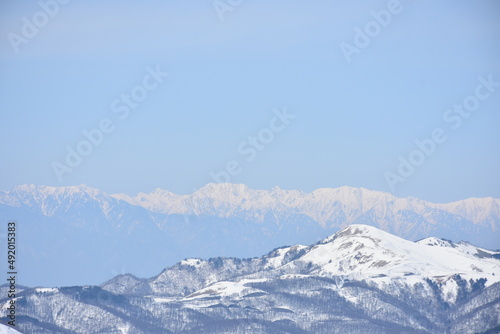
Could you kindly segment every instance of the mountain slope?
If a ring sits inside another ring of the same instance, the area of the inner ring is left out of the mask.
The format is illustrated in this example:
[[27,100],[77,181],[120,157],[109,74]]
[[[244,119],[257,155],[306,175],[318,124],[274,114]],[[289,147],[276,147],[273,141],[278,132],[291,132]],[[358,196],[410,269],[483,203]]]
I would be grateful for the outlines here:
[[20,333],[20,332],[12,328],[12,327],[1,324],[0,325],[0,334],[13,334]]

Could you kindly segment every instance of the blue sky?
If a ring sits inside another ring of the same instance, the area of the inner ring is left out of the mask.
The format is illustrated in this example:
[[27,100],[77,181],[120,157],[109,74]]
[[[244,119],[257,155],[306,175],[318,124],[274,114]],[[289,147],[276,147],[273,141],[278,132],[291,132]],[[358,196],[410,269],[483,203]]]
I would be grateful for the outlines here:
[[[347,61],[339,45],[345,43],[355,46],[356,26],[363,30],[375,19],[371,13],[387,9],[391,1],[366,1],[361,4],[350,1],[243,1],[219,18],[212,1],[72,1],[59,7],[58,12],[16,51],[11,42],[12,33],[22,36],[23,16],[31,22],[41,8],[39,2],[1,4],[0,9],[0,189],[7,190],[16,185],[28,183],[58,186],[84,184],[112,193],[149,192],[157,186],[183,195],[214,181],[210,173],[224,170],[230,161],[238,163],[237,171],[228,181],[262,189],[280,188],[308,191],[325,187],[351,186],[391,192],[398,196],[414,196],[441,203],[469,197],[500,197],[500,88],[483,100],[457,130],[442,118],[446,111],[475,93],[481,76],[500,83],[500,4],[496,1],[400,1],[399,12],[391,15],[391,22],[370,37],[370,43]],[[81,131],[94,129],[105,118],[112,120],[115,131],[104,135],[101,143],[60,179],[53,170],[54,161],[66,165],[67,146],[75,149],[84,138]],[[112,102],[142,84],[148,69],[158,67],[170,74],[123,120],[111,109]],[[403,180],[391,188],[386,179],[388,171],[397,175],[401,157],[408,160],[417,147],[414,141],[428,139],[435,128],[441,128],[447,137]],[[253,159],[239,153],[238,146],[249,148],[249,136],[264,136],[275,115],[273,109],[284,110],[296,117],[257,150]]]

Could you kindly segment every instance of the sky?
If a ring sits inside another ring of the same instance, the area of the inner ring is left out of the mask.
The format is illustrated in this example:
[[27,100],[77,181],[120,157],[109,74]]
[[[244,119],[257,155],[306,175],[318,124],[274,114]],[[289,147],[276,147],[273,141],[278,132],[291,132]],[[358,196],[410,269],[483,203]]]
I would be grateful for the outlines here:
[[63,186],[84,184],[111,193],[134,194],[160,188],[186,195],[210,182],[242,183],[256,189],[297,189],[308,192],[321,188],[349,186],[389,192],[400,197],[412,196],[435,202],[449,202],[470,197],[500,197],[500,19],[500,3],[494,0],[472,1],[455,0],[327,1],[150,0],[141,1],[43,0],[0,3],[0,190],[8,190],[20,184]]

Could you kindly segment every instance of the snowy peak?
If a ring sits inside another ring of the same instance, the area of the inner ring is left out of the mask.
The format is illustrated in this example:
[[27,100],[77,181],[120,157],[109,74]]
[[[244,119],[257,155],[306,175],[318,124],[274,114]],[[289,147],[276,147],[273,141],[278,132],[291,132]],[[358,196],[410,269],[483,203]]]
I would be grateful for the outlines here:
[[[440,217],[444,214],[461,217],[476,224],[488,224],[496,229],[500,229],[498,220],[500,220],[499,201],[491,198],[466,200],[448,204],[435,204],[411,197],[407,198],[399,198],[387,193],[359,188],[346,187],[318,189],[308,194],[298,190],[285,190],[275,186],[271,191],[263,190],[253,190],[242,184],[232,184],[224,183],[220,184],[210,183],[192,194],[180,196],[170,193],[166,196],[158,192],[154,192],[148,195],[141,194],[135,198],[135,203],[149,209],[156,210],[164,213],[181,214],[214,215],[221,217],[242,217],[260,222],[264,220],[267,213],[271,212],[278,218],[288,219],[292,215],[305,215],[316,221],[325,227],[333,224],[337,225],[342,221],[344,226],[369,219],[381,227],[387,219],[399,219],[403,212],[412,212],[428,220],[432,224],[436,223],[435,215]],[[397,232],[398,227],[392,229]]]
[[439,287],[442,299],[451,304],[456,302],[461,288],[471,289],[478,284],[489,287],[500,281],[500,259],[493,257],[496,253],[483,250],[466,243],[454,243],[436,238],[430,238],[416,242],[408,241],[371,226],[359,224],[349,226],[322,241],[310,246],[297,245],[278,248],[259,258],[243,259],[232,258],[186,259],[171,267],[147,281],[119,276],[102,286],[107,290],[133,293],[149,291],[157,296],[172,298],[177,296],[189,301],[234,297],[239,299],[245,296],[254,296],[266,294],[255,287],[262,283],[277,280],[301,279],[319,277],[336,282],[351,281],[363,282],[380,290],[405,287],[409,289],[418,289],[433,282]]
[[82,194],[87,194],[93,197],[105,194],[99,190],[88,186],[83,184],[76,186],[56,187],[28,184],[30,185],[22,185],[14,187],[11,192],[19,194],[23,194],[23,193],[46,197],[50,195],[59,196],[68,196]]
[[140,206],[144,208],[153,212],[166,213],[171,213],[172,209],[172,204],[177,202],[181,196],[175,194],[166,190],[157,188],[148,194],[144,193],[139,193],[136,197],[132,198],[127,195],[123,194],[116,194],[112,195],[115,199],[123,200],[133,205]]
[[324,188],[318,189],[314,191],[310,194],[313,198],[334,198],[337,202],[346,204],[347,203],[357,203],[362,206],[366,206],[372,204],[382,201],[386,202],[397,199],[394,196],[387,193],[375,191],[368,190],[364,188],[356,188],[345,186],[338,188]]
[[485,258],[500,259],[500,251],[494,251],[481,248],[464,241],[462,241],[455,243],[449,240],[432,237],[417,241],[418,244],[430,246],[439,247],[453,248],[458,251],[466,255],[472,256],[480,258]]
[[98,203],[106,202],[109,197],[109,195],[97,189],[89,187],[85,185],[61,187],[57,187],[30,185],[22,185],[14,188],[9,192],[0,192],[0,204],[4,204],[15,207],[21,207],[25,206],[35,210],[39,209],[44,215],[49,216],[53,215],[61,206],[67,208],[77,202],[81,201],[88,202],[92,201]]
[[459,274],[468,279],[476,280],[480,278],[486,278],[488,286],[500,280],[500,262],[496,257],[495,252],[484,250],[466,243],[455,244],[435,238],[430,238],[417,242],[412,242],[393,235],[371,226],[361,225],[353,225],[345,228],[328,238],[311,247],[303,256],[288,265],[289,267],[305,268],[308,264],[312,269],[309,274],[344,275],[365,279],[377,279],[382,281],[410,276],[423,278],[450,277]]
[[354,224],[346,227],[341,230],[333,235],[327,238],[320,242],[320,244],[325,244],[330,243],[340,238],[349,238],[354,236],[359,237],[366,237],[372,239],[376,237],[376,236],[389,238],[393,237],[392,235],[379,229],[372,226],[365,225],[359,224]]
[[196,191],[194,194],[197,194],[202,197],[211,197],[218,198],[230,195],[238,197],[248,197],[249,194],[253,192],[249,187],[243,184],[221,183],[208,183],[208,184]]
[[[408,249],[412,247],[413,243],[390,234],[374,227],[363,225],[352,225],[345,228],[314,246],[311,249],[300,261],[310,262],[315,265],[317,271],[340,275],[361,274],[375,277],[383,273],[389,273],[388,268],[399,265],[404,260],[408,253]],[[405,274],[406,270],[402,273],[398,271],[394,274]]]
[[443,247],[454,247],[454,244],[449,240],[434,237],[431,237],[427,238],[417,241],[418,244],[430,246]]
[[302,245],[297,245],[289,247],[283,247],[276,249],[263,257],[264,261],[264,269],[276,269],[300,257],[306,252],[309,247]]
[[134,197],[123,194],[108,195],[104,192],[84,185],[63,187],[55,187],[28,185],[17,186],[9,192],[0,192],[0,203],[19,207],[24,204],[31,206],[40,205],[47,199],[53,199],[54,205],[66,199],[77,198],[84,198],[101,202],[112,199],[122,201],[135,206],[140,206],[154,213],[209,216],[225,218],[241,218],[261,223],[270,215],[279,221],[288,220],[294,216],[307,216],[325,227],[334,226],[344,227],[351,224],[371,222],[375,225],[391,231],[410,233],[399,226],[408,212],[428,221],[431,227],[440,219],[463,219],[482,226],[487,226],[495,231],[500,230],[500,200],[489,198],[474,198],[447,204],[435,204],[414,198],[398,198],[388,193],[344,186],[339,188],[323,188],[307,193],[297,190],[285,190],[275,186],[272,190],[254,190],[242,184],[211,183],[188,195],[180,195],[158,188],[149,193],[140,193]]
[[327,277],[343,276],[353,280],[364,281],[377,285],[398,281],[411,285],[430,279],[441,282],[452,279],[457,275],[468,281],[473,282],[484,279],[487,287],[500,281],[500,260],[495,257],[496,252],[486,251],[465,243],[456,244],[436,238],[430,238],[416,242],[406,240],[371,226],[358,224],[349,226],[322,241],[310,246],[297,245],[278,248],[259,258],[250,259],[218,258],[208,260],[194,259],[186,259],[151,280],[152,290],[157,292],[166,291],[173,294],[176,290],[169,289],[178,277],[188,277],[191,283],[198,282],[190,288],[199,288],[224,281],[220,287],[222,292],[228,285],[227,281],[237,282],[243,279],[259,280],[265,278],[299,275]]
[[96,199],[109,196],[107,194],[97,189],[89,187],[83,184],[78,186],[56,187],[31,185],[23,185],[14,187],[10,192],[1,192],[0,201],[6,203],[8,199],[14,200],[17,199],[29,203],[29,201],[40,202],[47,199],[53,198],[59,200],[72,197],[86,197],[92,199]]
[[485,221],[494,226],[495,230],[500,227],[494,222],[500,218],[500,200],[489,197],[485,198],[471,198],[447,204],[434,204],[434,208],[443,209],[456,215],[468,217],[474,221]]

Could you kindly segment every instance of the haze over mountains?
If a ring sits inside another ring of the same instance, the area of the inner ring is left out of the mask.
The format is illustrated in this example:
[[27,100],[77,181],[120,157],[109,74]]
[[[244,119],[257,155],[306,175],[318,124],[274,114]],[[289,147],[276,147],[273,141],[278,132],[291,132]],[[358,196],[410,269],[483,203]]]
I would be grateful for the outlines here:
[[416,240],[432,236],[458,241],[464,240],[488,249],[500,249],[500,200],[492,198],[473,198],[446,204],[435,204],[415,198],[399,198],[387,193],[347,187],[332,189],[319,189],[310,193],[293,190],[284,190],[276,187],[269,191],[251,189],[244,185],[232,184],[210,184],[189,195],[177,195],[165,190],[157,189],[148,194],[141,193],[134,197],[123,194],[109,194],[86,186],[56,187],[25,185],[0,193],[0,216],[3,221],[11,219],[18,221],[20,258],[18,263],[23,270],[19,278],[20,283],[31,286],[54,286],[80,284],[96,284],[120,273],[133,273],[138,276],[147,277],[184,258],[223,256],[251,257],[258,256],[276,247],[295,244],[311,244],[350,224],[364,224],[373,226],[410,240]]
[[[94,333],[126,333],[135,334],[168,333],[281,333],[319,333],[446,333],[450,334],[497,333],[500,328],[500,252],[494,252],[464,243],[456,243],[432,237],[415,242],[408,241],[368,225],[351,225],[313,245],[297,245],[278,248],[261,257],[248,259],[218,257],[209,259],[186,259],[148,279],[139,278],[129,274],[119,275],[99,286],[80,286],[57,288],[24,288],[18,295],[18,324],[23,331],[34,334],[57,333],[88,333],[90,327]],[[0,305],[9,300],[0,298]],[[2,308],[3,318],[6,311]]]

